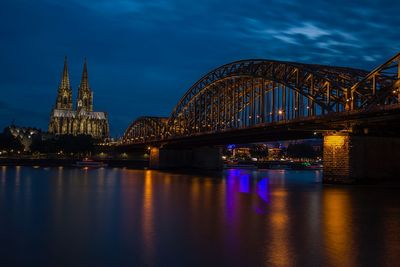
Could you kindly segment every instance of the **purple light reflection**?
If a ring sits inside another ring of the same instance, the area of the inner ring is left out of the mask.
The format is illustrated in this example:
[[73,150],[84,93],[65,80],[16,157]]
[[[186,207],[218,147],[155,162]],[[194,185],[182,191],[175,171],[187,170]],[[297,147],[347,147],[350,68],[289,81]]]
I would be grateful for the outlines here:
[[245,170],[235,169],[230,169],[227,171],[226,184],[227,182],[226,203],[226,211],[229,218],[231,219],[234,217],[235,207],[235,203],[238,193],[255,194],[259,197],[256,205],[255,210],[257,214],[264,214],[268,211],[270,202],[270,197],[269,178],[266,177],[259,180],[256,185],[252,183],[252,179],[257,179],[254,177],[252,177],[251,173]]
[[239,189],[240,192],[243,193],[250,193],[250,175],[246,174],[243,174],[238,177],[240,182]]
[[269,195],[270,195],[269,184],[269,180],[268,178],[264,178],[258,182],[257,187],[257,192],[260,198],[264,200],[266,203],[270,204],[270,200]]

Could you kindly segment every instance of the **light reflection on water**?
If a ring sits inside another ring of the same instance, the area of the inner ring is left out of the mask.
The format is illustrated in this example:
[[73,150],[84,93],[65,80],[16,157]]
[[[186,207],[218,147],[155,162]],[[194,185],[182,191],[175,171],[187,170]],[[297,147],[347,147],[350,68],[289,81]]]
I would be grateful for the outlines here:
[[147,264],[152,265],[154,264],[153,260],[154,256],[154,238],[155,234],[154,229],[154,218],[153,220],[154,213],[153,206],[154,208],[153,200],[154,196],[153,195],[153,178],[151,170],[145,170],[145,176],[143,200],[142,213],[141,217],[142,225],[143,245],[144,255],[144,259]]
[[321,171],[249,170],[227,170],[222,174],[203,175],[197,174],[192,175],[145,170],[113,169],[91,169],[2,167],[0,189],[0,250],[3,266],[239,266],[395,266],[400,260],[400,206],[399,187],[345,186],[324,186],[320,183],[322,175]]
[[352,209],[351,205],[352,205],[349,194],[344,194],[338,190],[327,190],[323,196],[322,202],[323,210],[323,216],[322,214],[324,225],[323,231],[326,243],[330,245],[331,251],[329,255],[329,260],[336,266],[356,266],[354,260],[356,258],[351,255],[357,252],[352,249],[355,244],[352,244],[354,237],[352,237],[353,231],[350,227],[353,225],[350,213]]

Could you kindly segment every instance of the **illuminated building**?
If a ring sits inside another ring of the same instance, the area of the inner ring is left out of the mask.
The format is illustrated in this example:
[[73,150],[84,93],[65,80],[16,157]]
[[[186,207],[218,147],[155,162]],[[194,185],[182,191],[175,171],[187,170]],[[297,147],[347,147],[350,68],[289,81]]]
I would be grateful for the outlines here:
[[276,148],[268,148],[268,156],[269,160],[279,160],[282,156],[283,152],[281,148],[277,147],[279,148],[274,147]]
[[250,152],[250,148],[246,147],[237,147],[233,149],[233,157],[239,157],[246,158],[250,158],[251,156]]
[[58,91],[56,102],[51,112],[50,120],[48,129],[49,133],[58,135],[71,134],[76,135],[83,134],[90,135],[95,138],[103,139],[109,137],[109,127],[107,115],[105,112],[93,112],[93,93],[89,85],[86,58],[84,63],[82,77],[78,91],[78,95],[75,109],[73,108],[72,93],[72,89],[70,83],[68,71],[67,59],[65,57],[64,68],[60,85]]
[[4,130],[7,131],[15,138],[18,139],[23,146],[23,150],[28,152],[32,143],[32,139],[34,136],[39,134],[40,132],[38,129],[30,127],[18,127],[14,125],[11,125]]

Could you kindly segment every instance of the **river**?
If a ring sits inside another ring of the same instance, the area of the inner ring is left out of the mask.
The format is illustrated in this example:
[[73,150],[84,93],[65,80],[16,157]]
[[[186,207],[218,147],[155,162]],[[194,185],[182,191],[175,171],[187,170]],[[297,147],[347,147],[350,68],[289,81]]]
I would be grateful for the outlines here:
[[113,168],[92,169],[88,170],[69,168],[0,167],[0,266],[181,266],[385,266],[398,266],[400,259],[400,186],[348,186],[322,185],[322,171],[255,170],[226,170],[222,173],[192,174]]

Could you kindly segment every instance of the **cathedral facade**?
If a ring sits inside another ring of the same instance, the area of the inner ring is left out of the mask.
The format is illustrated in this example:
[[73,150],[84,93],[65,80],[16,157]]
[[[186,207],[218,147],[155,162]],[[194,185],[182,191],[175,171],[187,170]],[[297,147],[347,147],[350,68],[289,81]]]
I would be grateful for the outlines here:
[[51,112],[49,125],[48,129],[49,133],[57,135],[71,134],[76,135],[83,134],[90,135],[95,138],[100,139],[104,139],[109,137],[109,127],[107,114],[104,112],[93,112],[93,93],[89,85],[86,58],[84,63],[82,77],[77,96],[76,106],[73,105],[72,90],[70,83],[68,71],[67,59],[65,57],[63,72],[60,87],[59,85],[56,102]]

